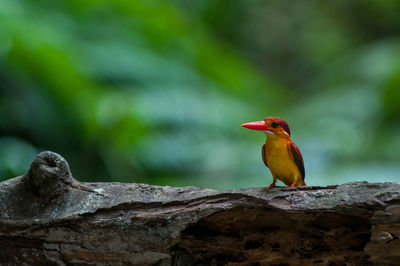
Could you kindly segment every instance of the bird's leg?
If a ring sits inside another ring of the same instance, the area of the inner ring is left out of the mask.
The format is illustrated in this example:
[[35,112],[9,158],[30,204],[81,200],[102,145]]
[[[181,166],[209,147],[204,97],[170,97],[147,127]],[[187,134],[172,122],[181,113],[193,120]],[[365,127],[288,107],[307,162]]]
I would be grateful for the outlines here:
[[290,188],[295,187],[295,186],[297,182],[297,178],[295,178],[294,181],[290,186]]
[[273,178],[273,183],[272,183],[265,189],[269,189],[274,188],[277,180],[274,176]]

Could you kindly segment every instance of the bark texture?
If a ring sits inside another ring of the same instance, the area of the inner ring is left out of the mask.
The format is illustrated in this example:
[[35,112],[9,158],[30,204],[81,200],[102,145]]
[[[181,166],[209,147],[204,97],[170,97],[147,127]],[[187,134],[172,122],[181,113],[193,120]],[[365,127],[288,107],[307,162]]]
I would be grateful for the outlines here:
[[400,265],[400,183],[374,183],[360,182],[328,187],[276,188],[267,191],[263,188],[254,188],[223,191],[193,187],[179,188],[141,184],[111,183],[81,183],[72,178],[68,164],[60,155],[50,152],[41,152],[25,175],[0,183],[0,261],[2,265],[302,265]]

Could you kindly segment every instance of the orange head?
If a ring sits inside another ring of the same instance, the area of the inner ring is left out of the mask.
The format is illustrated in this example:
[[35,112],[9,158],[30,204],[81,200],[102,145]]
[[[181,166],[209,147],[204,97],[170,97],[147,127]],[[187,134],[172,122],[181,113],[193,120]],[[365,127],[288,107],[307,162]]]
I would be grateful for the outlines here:
[[242,127],[250,129],[262,131],[266,133],[268,135],[279,137],[286,137],[284,138],[290,137],[290,129],[288,124],[282,119],[275,117],[267,117],[260,121],[247,123],[241,125]]

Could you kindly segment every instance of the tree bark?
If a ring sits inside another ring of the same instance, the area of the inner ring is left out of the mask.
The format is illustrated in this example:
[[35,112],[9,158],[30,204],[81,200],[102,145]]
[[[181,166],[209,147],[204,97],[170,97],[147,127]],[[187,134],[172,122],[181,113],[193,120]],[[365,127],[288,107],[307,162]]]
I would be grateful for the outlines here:
[[373,183],[361,182],[325,187],[275,188],[267,191],[263,188],[253,188],[224,191],[193,187],[150,186],[145,184],[109,183],[80,183],[72,177],[68,164],[60,155],[50,152],[41,152],[25,175],[0,183],[0,260],[3,265],[298,265],[400,265],[400,183]]

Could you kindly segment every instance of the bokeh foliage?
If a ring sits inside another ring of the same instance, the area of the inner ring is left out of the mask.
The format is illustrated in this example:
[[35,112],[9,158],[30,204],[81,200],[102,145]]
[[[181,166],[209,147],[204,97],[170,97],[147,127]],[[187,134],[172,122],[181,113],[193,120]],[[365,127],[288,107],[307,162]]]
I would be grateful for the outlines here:
[[400,15],[399,1],[277,1],[212,0],[192,1],[182,0],[104,1],[100,0],[46,1],[0,0],[0,180],[25,173],[35,155],[42,150],[53,150],[66,157],[76,178],[83,181],[108,181],[141,182],[165,185],[195,185],[222,188],[268,185],[270,177],[261,160],[260,151],[264,135],[239,128],[241,123],[258,120],[265,116],[280,116],[290,123],[294,140],[303,151],[308,185],[324,185],[356,180],[379,181],[400,181]]

